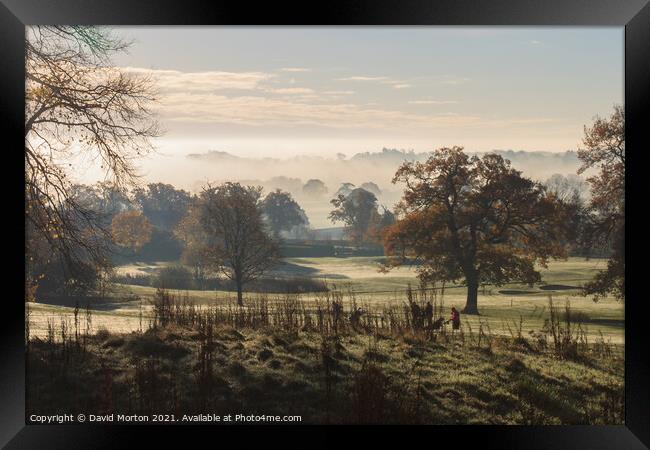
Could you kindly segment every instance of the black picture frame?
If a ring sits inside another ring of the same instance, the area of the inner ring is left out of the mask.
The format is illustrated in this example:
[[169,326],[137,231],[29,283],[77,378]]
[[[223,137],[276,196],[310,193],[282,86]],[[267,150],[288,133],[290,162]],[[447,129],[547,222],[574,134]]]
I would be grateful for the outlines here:
[[[182,427],[59,425],[25,425],[24,338],[23,304],[17,297],[24,294],[24,244],[24,221],[18,210],[24,208],[21,165],[18,149],[24,142],[24,26],[38,24],[161,25],[430,25],[616,26],[625,27],[625,104],[627,145],[630,150],[626,168],[626,193],[627,215],[639,214],[639,220],[626,220],[626,258],[638,264],[626,264],[627,296],[625,311],[625,367],[626,409],[625,426],[496,427],[421,427],[416,431],[425,435],[427,441],[441,445],[441,437],[459,442],[472,438],[483,448],[624,448],[629,449],[650,447],[650,388],[650,339],[646,324],[646,302],[643,296],[643,257],[645,253],[643,193],[643,151],[648,151],[646,126],[650,101],[650,9],[647,0],[498,0],[485,1],[455,0],[436,1],[418,0],[389,1],[367,0],[288,4],[223,1],[209,4],[198,0],[173,1],[169,0],[0,0],[0,66],[0,122],[8,127],[1,142],[5,164],[2,177],[6,183],[5,210],[12,226],[6,228],[12,248],[3,273],[5,282],[13,288],[5,290],[0,343],[2,358],[0,365],[0,443],[8,448],[90,448],[131,447],[134,433],[164,442],[164,448],[187,444],[188,437],[207,439],[215,443],[227,433],[244,441],[256,436],[265,439],[286,431],[284,426],[266,427],[263,433],[249,432],[247,427],[221,427],[217,434],[212,426]],[[364,432],[365,446],[373,440],[385,441],[389,433],[398,443],[414,435],[410,431],[388,427],[371,427]],[[303,447],[322,439],[335,440],[329,427],[302,427],[300,437],[293,435]]]

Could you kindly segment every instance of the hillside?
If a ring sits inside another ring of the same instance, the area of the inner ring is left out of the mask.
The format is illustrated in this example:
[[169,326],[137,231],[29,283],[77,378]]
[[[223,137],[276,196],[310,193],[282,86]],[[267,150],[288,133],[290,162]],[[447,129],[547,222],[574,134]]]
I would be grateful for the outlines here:
[[29,413],[46,414],[63,410],[91,414],[174,414],[177,421],[185,414],[229,414],[300,415],[303,423],[420,423],[453,424],[621,424],[623,420],[623,355],[591,352],[574,360],[560,359],[551,352],[537,349],[532,342],[482,335],[438,335],[433,341],[411,333],[401,337],[380,334],[375,336],[350,332],[327,336],[311,331],[233,329],[227,326],[218,327],[209,338],[196,328],[171,325],[139,334],[112,334],[102,331],[85,340],[86,351],[36,340],[29,351],[28,387]]

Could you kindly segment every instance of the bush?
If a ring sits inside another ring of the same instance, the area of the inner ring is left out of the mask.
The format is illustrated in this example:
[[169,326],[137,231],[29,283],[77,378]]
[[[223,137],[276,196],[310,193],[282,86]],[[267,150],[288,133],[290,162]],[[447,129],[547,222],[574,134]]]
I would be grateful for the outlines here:
[[128,273],[124,275],[117,275],[112,277],[111,280],[112,282],[122,284],[142,286],[151,286],[155,281],[150,275],[142,274],[130,274]]
[[193,276],[190,270],[183,266],[177,265],[169,266],[160,269],[157,275],[153,280],[153,286],[158,288],[175,289],[191,289],[193,286]]

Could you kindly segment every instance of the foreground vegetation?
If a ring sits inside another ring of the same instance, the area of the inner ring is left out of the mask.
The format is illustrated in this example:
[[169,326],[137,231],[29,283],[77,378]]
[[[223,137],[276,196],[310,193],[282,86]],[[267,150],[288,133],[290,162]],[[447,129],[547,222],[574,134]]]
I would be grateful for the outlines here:
[[[51,323],[46,338],[31,338],[27,350],[28,414],[46,414],[64,410],[96,414],[122,413],[127,414],[230,414],[301,415],[304,423],[567,424],[601,423],[614,424],[623,422],[623,356],[621,348],[603,341],[590,343],[573,320],[573,310],[550,303],[547,324],[534,335],[513,327],[510,336],[493,334],[489,326],[474,328],[464,323],[460,331],[434,330],[414,319],[408,308],[386,309],[380,318],[373,310],[354,317],[354,300],[335,295],[310,310],[290,295],[273,303],[259,299],[245,308],[236,305],[235,299],[221,306],[201,307],[160,289],[154,302],[151,328],[129,333],[112,333],[102,327],[89,334],[93,316],[80,309],[72,322]],[[440,298],[428,298],[434,302],[435,318],[442,313]],[[335,304],[345,305],[342,313]]]
[[[606,262],[601,259],[570,258],[566,261],[550,262],[548,269],[542,270],[543,284],[532,287],[526,285],[508,284],[501,287],[487,286],[480,291],[482,308],[480,316],[463,315],[462,322],[476,330],[483,324],[490,327],[493,334],[510,335],[509,327],[521,326],[524,333],[541,330],[548,315],[548,300],[549,294],[561,307],[568,300],[590,342],[594,342],[602,337],[611,343],[622,345],[624,340],[624,303],[611,298],[603,298],[596,302],[581,294],[581,286],[593,278]],[[303,292],[295,298],[305,303],[305,308],[312,309],[318,301],[323,302],[336,291],[342,291],[364,308],[381,312],[386,308],[403,306],[407,300],[406,295],[409,285],[418,293],[418,282],[414,268],[402,267],[385,274],[378,272],[382,257],[350,257],[346,258],[288,258],[273,274],[275,287],[283,280],[298,281],[312,292]],[[156,294],[156,287],[128,284],[114,285],[106,298],[79,299],[70,297],[55,299],[48,304],[29,303],[32,335],[45,339],[47,335],[48,322],[53,321],[58,324],[62,316],[73,323],[76,303],[84,310],[86,303],[92,311],[94,328],[105,327],[112,332],[129,332],[147,328],[153,317],[152,305]],[[193,303],[207,307],[227,304],[234,292],[221,290],[183,290],[176,292]],[[448,285],[443,289],[427,291],[428,296],[436,295],[446,314],[452,306],[461,307],[465,300],[465,288]],[[117,269],[120,275],[132,274],[132,280],[142,275],[154,277],[166,264],[143,264],[125,265]],[[271,302],[284,296],[249,292],[246,297],[251,300],[266,298]],[[328,292],[321,289],[322,284],[327,286]],[[263,290],[271,291],[266,284]],[[313,292],[317,286],[321,292]]]

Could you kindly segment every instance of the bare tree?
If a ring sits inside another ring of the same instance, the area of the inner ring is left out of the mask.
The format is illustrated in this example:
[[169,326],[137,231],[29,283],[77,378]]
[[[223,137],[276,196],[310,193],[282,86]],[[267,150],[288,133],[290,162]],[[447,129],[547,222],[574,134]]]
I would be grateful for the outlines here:
[[36,26],[27,28],[26,39],[25,187],[27,238],[27,254],[33,253],[30,243],[36,238],[45,239],[56,255],[72,271],[83,261],[106,261],[110,231],[99,225],[94,212],[84,207],[71,193],[72,184],[68,172],[76,158],[92,159],[100,164],[106,178],[120,188],[132,183],[136,174],[132,163],[133,159],[151,150],[150,138],[158,136],[160,131],[150,109],[155,96],[151,80],[145,77],[131,75],[111,66],[110,55],[126,48],[129,44],[116,38],[106,29],[77,26]]
[[238,183],[226,183],[216,187],[207,186],[201,194],[200,221],[209,238],[207,253],[212,266],[227,277],[235,282],[237,290],[238,304],[243,305],[243,285],[258,278],[275,264],[278,256],[278,248],[275,242],[265,233],[260,204],[261,188],[257,187],[243,186]]

